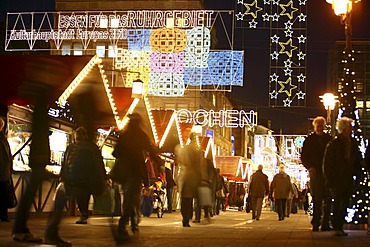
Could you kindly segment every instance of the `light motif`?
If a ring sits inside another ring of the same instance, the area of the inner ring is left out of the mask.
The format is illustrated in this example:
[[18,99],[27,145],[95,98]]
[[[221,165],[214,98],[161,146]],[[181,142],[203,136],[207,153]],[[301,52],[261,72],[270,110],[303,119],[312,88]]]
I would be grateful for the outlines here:
[[242,85],[243,81],[243,51],[213,51],[209,53],[208,62],[208,68],[191,68],[185,67],[184,80],[185,85],[193,86],[208,85],[221,85],[225,86],[234,85]]
[[296,89],[297,87],[297,86],[292,84],[292,78],[290,77],[285,81],[278,81],[278,82],[281,87],[278,92],[281,93],[286,93],[286,94],[289,98],[292,94],[292,90]]
[[187,39],[187,43],[185,57],[185,66],[188,67],[206,68],[208,66],[207,61],[208,63],[208,55],[210,51],[211,41],[211,37],[210,30],[206,28],[194,28],[186,31]]
[[[289,19],[293,19],[294,12],[298,11],[298,9],[293,6],[293,0],[291,0],[286,4],[282,4],[278,5],[282,8],[282,12],[280,14],[281,16],[285,15],[288,16]],[[290,12],[287,11],[287,8],[290,7]]]
[[165,53],[151,52],[150,55],[150,69],[152,73],[159,72],[173,73],[184,74],[185,56],[184,52],[170,53]]
[[185,30],[180,29],[176,28],[165,28],[167,27],[159,29],[152,30],[150,37],[150,47],[152,51],[167,53],[178,52],[184,51],[186,46],[187,46],[187,37],[188,37]]
[[150,57],[150,51],[133,51],[125,49],[119,48],[117,48],[117,55],[115,58],[115,68],[118,69],[124,69],[130,67],[144,67],[149,65]]
[[271,54],[269,55],[271,55],[271,59],[273,60],[277,60],[279,55],[280,54],[276,51],[275,51]]
[[172,73],[168,73],[162,72],[158,73],[152,72],[154,73],[150,73],[150,82],[148,85],[148,94],[156,96],[160,96],[173,97],[183,96],[185,88],[184,81],[184,75],[182,74]]
[[244,4],[245,8],[246,6],[246,10],[244,14],[245,15],[250,15],[254,18],[258,18],[257,17],[258,12],[262,11],[262,8],[260,7],[258,7],[258,3],[257,0],[254,0],[251,4],[245,3]]
[[252,110],[249,112],[234,110],[221,110],[217,112],[213,110],[208,110],[200,109],[194,112],[187,109],[178,109],[177,112],[177,123],[193,123],[194,125],[214,127],[215,126],[226,127],[231,128],[235,128],[247,126],[251,128],[257,124],[257,113]]
[[287,54],[289,58],[292,57],[292,52],[297,49],[299,48],[297,46],[293,46],[292,43],[292,39],[289,39],[288,41],[284,43],[285,42],[281,42],[277,43],[281,46],[281,50],[278,52],[281,54],[285,54],[283,53]]
[[127,39],[128,49],[128,50],[145,51],[149,51],[150,49],[150,43],[151,29],[128,29]]

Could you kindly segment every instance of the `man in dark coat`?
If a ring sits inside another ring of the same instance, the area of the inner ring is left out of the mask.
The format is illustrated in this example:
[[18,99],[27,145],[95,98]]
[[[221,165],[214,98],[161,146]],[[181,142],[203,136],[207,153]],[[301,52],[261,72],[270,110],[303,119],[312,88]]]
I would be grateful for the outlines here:
[[330,221],[331,199],[330,193],[328,189],[325,185],[325,180],[322,171],[322,162],[326,144],[333,138],[328,134],[324,132],[326,121],[324,117],[316,117],[313,121],[314,133],[310,135],[305,139],[302,150],[301,159],[304,166],[309,172],[310,178],[310,188],[313,199],[313,216],[311,222],[314,231],[318,231],[321,224],[321,231],[326,231],[330,230],[330,226],[329,221]]
[[[141,192],[143,184],[148,190],[149,184],[149,177],[145,162],[144,153],[147,152],[152,159],[159,164],[163,164],[163,162],[157,154],[157,150],[152,144],[147,134],[142,130],[141,125],[142,122],[140,114],[130,114],[130,120],[126,128],[120,136],[117,144],[113,152],[113,155],[116,159],[116,163],[111,173],[113,173],[113,180],[121,184],[124,191],[123,214],[119,221],[118,232],[119,240],[123,240],[128,237],[128,231],[126,230],[126,226],[131,220],[131,229],[134,234],[139,231],[140,206]],[[114,173],[116,168],[117,168],[116,173]]]
[[262,208],[263,198],[269,194],[269,183],[267,175],[262,172],[263,168],[262,164],[258,165],[258,170],[254,173],[253,173],[251,177],[251,181],[249,187],[249,195],[248,195],[251,199],[252,215],[252,219],[254,219],[259,220],[261,215]]
[[271,198],[275,198],[276,208],[276,213],[277,211],[279,221],[280,221],[284,220],[285,216],[286,208],[286,203],[289,196],[289,193],[294,193],[293,189],[290,176],[286,173],[285,172],[285,167],[282,163],[279,167],[279,171],[274,177],[272,183],[271,181],[270,190],[270,196]]
[[353,177],[361,172],[362,164],[362,156],[357,141],[351,137],[352,131],[352,124],[353,120],[346,117],[344,117],[337,121],[337,127],[338,133],[335,139],[334,139],[328,143],[324,156],[323,165],[323,171],[326,181],[326,185],[330,190],[334,199],[333,206],[333,214],[332,223],[334,230],[334,236],[345,236],[348,234],[342,230],[346,214],[346,210],[349,204],[349,200],[354,188],[354,182]]

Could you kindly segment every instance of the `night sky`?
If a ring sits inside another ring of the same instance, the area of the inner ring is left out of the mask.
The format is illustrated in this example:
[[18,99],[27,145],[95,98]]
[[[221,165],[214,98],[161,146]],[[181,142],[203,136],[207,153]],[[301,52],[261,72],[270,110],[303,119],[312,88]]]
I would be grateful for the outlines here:
[[[245,62],[244,83],[244,87],[233,87],[232,97],[237,105],[242,105],[246,110],[253,109],[257,111],[260,118],[266,118],[271,120],[275,134],[306,134],[308,128],[310,124],[308,119],[320,115],[326,116],[325,109],[320,101],[319,96],[327,92],[328,76],[328,51],[335,41],[345,39],[344,30],[344,26],[340,24],[339,18],[334,13],[330,5],[324,0],[308,0],[308,29],[307,40],[308,44],[307,55],[307,68],[306,107],[293,108],[281,107],[272,108],[268,106],[269,93],[268,88],[269,70],[268,66],[270,57],[269,54],[269,40],[268,31],[260,30],[249,30],[235,29],[235,38],[234,49],[238,50],[242,49],[245,53]],[[5,18],[6,12],[39,11],[53,11],[54,4],[54,0],[0,0],[0,13],[2,22]],[[363,0],[357,6],[352,18],[353,30],[353,40],[357,39],[370,38],[370,5],[369,0]],[[236,0],[205,0],[207,9],[233,10]],[[221,39],[218,48],[226,46]],[[288,1],[280,0],[281,4]]]

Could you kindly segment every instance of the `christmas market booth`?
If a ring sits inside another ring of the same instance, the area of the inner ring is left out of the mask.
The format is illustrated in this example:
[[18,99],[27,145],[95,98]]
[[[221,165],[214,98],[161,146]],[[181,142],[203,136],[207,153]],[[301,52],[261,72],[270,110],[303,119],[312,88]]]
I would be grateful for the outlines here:
[[[2,115],[7,116],[8,138],[14,158],[13,173],[13,178],[18,198],[23,194],[27,185],[31,170],[28,165],[29,153],[29,145],[32,140],[31,122],[32,118],[32,106],[27,94],[29,90],[28,86],[38,82],[51,84],[52,91],[48,92],[50,101],[49,115],[51,160],[49,164],[46,163],[47,177],[40,187],[30,212],[47,212],[52,210],[53,204],[52,199],[59,180],[59,174],[64,151],[71,140],[71,136],[76,123],[83,111],[89,113],[89,123],[98,129],[110,128],[117,125],[114,109],[103,68],[100,63],[100,59],[95,56],[77,56],[73,57],[65,56],[35,56],[1,55],[0,60],[2,71],[2,92],[0,96],[0,103],[3,107]],[[107,165],[112,161],[111,155],[113,148],[114,140],[106,138],[107,134],[103,131],[98,131],[100,146]]]

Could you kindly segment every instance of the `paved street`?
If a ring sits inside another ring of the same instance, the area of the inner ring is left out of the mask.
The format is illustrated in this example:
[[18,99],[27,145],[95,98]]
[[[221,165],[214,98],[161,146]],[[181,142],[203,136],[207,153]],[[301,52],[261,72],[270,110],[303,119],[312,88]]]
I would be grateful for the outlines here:
[[[226,211],[212,218],[211,222],[192,223],[190,228],[182,228],[181,214],[177,212],[170,214],[165,214],[163,218],[158,218],[153,214],[148,218],[142,218],[139,236],[134,236],[122,246],[141,246],[154,247],[159,246],[194,247],[198,246],[227,247],[249,246],[248,247],[260,246],[282,247],[280,246],[293,247],[297,246],[301,247],[316,246],[334,247],[345,246],[351,247],[360,246],[370,246],[370,237],[365,230],[348,230],[348,237],[334,237],[328,232],[314,232],[310,231],[309,217],[301,211],[297,214],[292,215],[284,221],[278,221],[276,213],[264,211],[260,221],[250,221],[251,214],[235,211]],[[78,225],[74,223],[78,217],[64,217],[61,227],[61,238],[71,241],[74,246],[116,246],[111,234],[112,218],[94,216],[89,219],[89,225]],[[43,247],[47,245],[38,245],[26,243],[17,243],[10,239],[11,223],[0,222],[0,246],[24,246]],[[29,225],[33,233],[42,237],[47,218],[43,217],[36,217],[32,214]],[[117,224],[118,219],[116,216],[113,220],[113,225]]]

